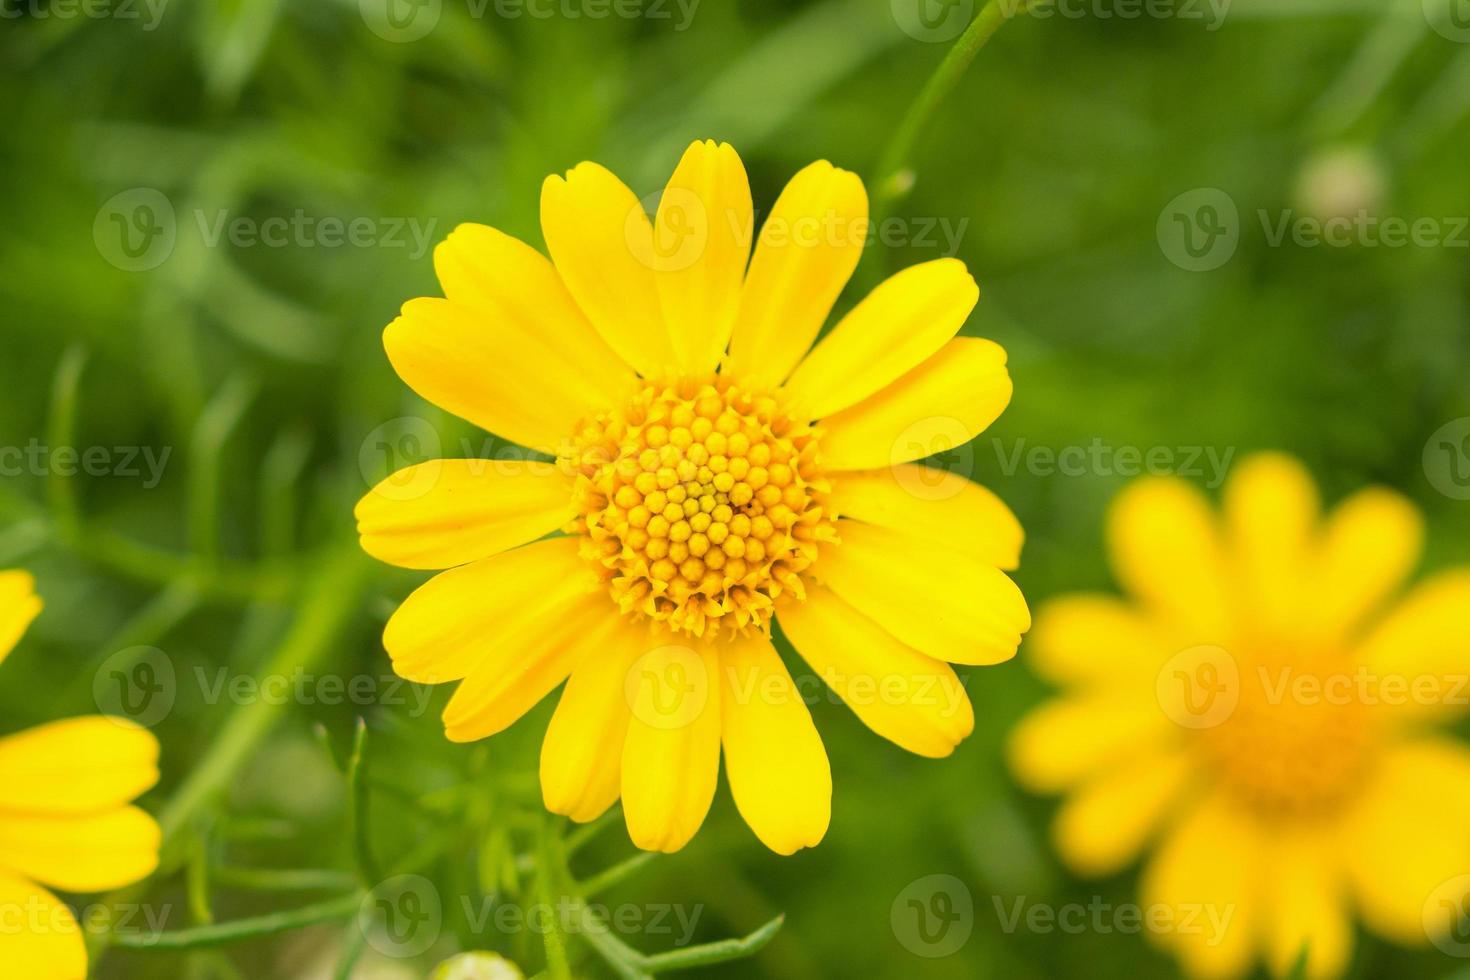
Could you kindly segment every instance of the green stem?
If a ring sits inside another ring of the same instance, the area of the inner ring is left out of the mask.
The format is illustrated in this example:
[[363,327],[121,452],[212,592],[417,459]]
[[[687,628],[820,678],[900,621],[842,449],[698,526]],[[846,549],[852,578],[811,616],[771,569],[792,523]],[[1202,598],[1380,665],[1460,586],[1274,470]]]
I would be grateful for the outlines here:
[[1027,10],[1035,0],[989,0],[951,48],[910,107],[880,160],[873,187],[877,203],[881,206],[905,196],[913,179],[909,163],[915,143],[937,108],[955,87],[976,56],[1006,21]]
[[291,911],[270,914],[221,924],[154,934],[115,933],[111,938],[112,945],[121,948],[140,950],[185,950],[206,948],[269,935],[351,917],[358,912],[365,895],[359,893],[341,897]]
[[[65,351],[57,368],[52,393],[47,437],[53,454],[65,448],[73,453],[81,453],[75,442],[79,384],[87,359],[87,350],[80,345],[73,345]],[[59,536],[74,544],[80,540],[81,517],[76,488],[76,474],[61,475],[53,467],[46,482],[48,501]]]
[[[539,860],[535,886],[538,900],[548,908],[554,908],[552,893],[553,877],[561,878],[559,872],[566,867],[565,856],[559,850],[561,842],[559,837],[557,821],[547,818],[540,829],[538,850]],[[549,924],[543,935],[548,975],[553,980],[571,980],[571,972],[566,949],[566,938],[555,915],[547,916]]]
[[[324,568],[307,579],[313,584],[303,597],[298,617],[273,658],[260,672],[262,677],[289,676],[298,669],[309,670],[331,652],[341,632],[347,627],[364,591],[369,567],[355,545],[333,556]],[[261,699],[237,707],[197,765],[160,815],[166,851],[191,819],[226,788],[242,764],[283,713],[286,706]]]
[[356,726],[352,753],[348,761],[346,772],[349,808],[349,829],[353,843],[357,869],[364,885],[372,887],[381,880],[371,848],[368,821],[368,788],[366,765],[367,725],[359,716]]
[[318,890],[338,890],[355,886],[358,882],[355,876],[346,872],[328,869],[263,869],[227,866],[220,866],[213,869],[212,876],[215,883],[223,887],[251,890],[284,892]]

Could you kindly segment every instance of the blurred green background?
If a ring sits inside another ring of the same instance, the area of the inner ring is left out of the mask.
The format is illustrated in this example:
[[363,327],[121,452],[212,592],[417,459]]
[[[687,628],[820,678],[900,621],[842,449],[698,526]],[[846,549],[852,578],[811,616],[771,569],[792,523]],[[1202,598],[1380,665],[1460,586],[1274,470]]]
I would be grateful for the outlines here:
[[[0,458],[0,565],[33,568],[48,608],[0,676],[0,729],[113,706],[115,677],[174,676],[155,728],[164,743],[164,782],[145,802],[170,828],[169,871],[139,893],[176,928],[300,907],[341,892],[353,863],[343,758],[359,713],[369,725],[371,846],[383,868],[416,859],[447,905],[441,941],[417,959],[363,950],[353,977],[418,977],[455,949],[495,949],[540,970],[539,937],[469,922],[458,902],[508,890],[498,861],[524,847],[537,813],[535,757],[551,701],[505,735],[471,748],[446,744],[436,716],[449,691],[392,690],[378,634],[389,611],[422,576],[389,571],[355,555],[351,505],[389,465],[500,446],[416,399],[389,369],[378,335],[406,298],[437,293],[428,248],[462,220],[489,223],[541,246],[536,219],[541,178],[589,158],[608,165],[642,194],[656,192],[691,138],[730,140],[747,162],[759,213],[800,166],[823,157],[871,178],[894,129],[956,35],[970,4],[873,0],[733,2],[611,4],[562,0],[533,7],[461,0],[368,0],[173,0],[97,6],[0,0],[0,59],[10,94],[0,105],[0,447],[51,449]],[[844,308],[889,268],[958,253],[982,284],[982,301],[965,329],[1009,349],[1016,401],[991,431],[944,461],[998,490],[1029,530],[1020,581],[1030,599],[1110,584],[1100,539],[1103,509],[1128,475],[1109,463],[1054,473],[1031,449],[1160,447],[1198,483],[1218,482],[1208,458],[1278,447],[1302,456],[1333,500],[1368,481],[1400,488],[1428,512],[1430,567],[1470,560],[1470,504],[1428,440],[1470,412],[1470,74],[1470,34],[1447,4],[1294,0],[1179,1],[1130,18],[1128,2],[1077,1],[1017,17],[993,40],[917,140],[911,192],[889,205],[899,241],[873,244]],[[722,790],[704,830],[684,853],[652,862],[600,900],[699,909],[698,942],[746,933],[783,911],[785,928],[757,958],[709,971],[721,977],[1174,977],[1175,966],[1138,935],[1005,932],[995,903],[1133,902],[1135,872],[1099,883],[1071,880],[1049,851],[1050,802],[1012,787],[1000,762],[1004,732],[1045,690],[1025,669],[1025,647],[1015,663],[968,672],[978,730],[948,761],[922,761],[869,734],[843,706],[814,706],[837,781],[833,827],[821,848],[783,860],[757,844]],[[352,925],[333,924],[196,953],[109,951],[100,977],[331,977],[361,938]],[[919,956],[889,919],[910,883],[936,873],[958,877],[973,902],[973,933],[951,956]],[[1277,221],[1363,212],[1436,222],[1440,244],[1272,242]],[[305,663],[314,677],[369,678],[364,704],[208,696],[214,683]],[[1445,976],[1456,961],[1362,938],[1354,976]],[[584,876],[632,855],[625,833],[613,824],[572,860]],[[92,474],[58,474],[59,446],[100,447]],[[1218,227],[1230,252],[1191,257],[1179,234]],[[314,881],[259,880],[258,869],[331,870]],[[670,948],[673,938],[652,931],[623,937],[647,952]],[[577,976],[607,975],[579,943]]]

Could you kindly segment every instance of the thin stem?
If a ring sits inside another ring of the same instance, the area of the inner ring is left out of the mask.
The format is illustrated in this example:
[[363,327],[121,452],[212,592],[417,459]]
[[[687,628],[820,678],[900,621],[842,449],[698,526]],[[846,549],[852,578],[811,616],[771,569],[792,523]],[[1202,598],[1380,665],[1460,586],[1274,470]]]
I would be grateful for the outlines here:
[[359,717],[356,726],[352,753],[348,761],[346,773],[348,793],[350,830],[358,872],[364,884],[372,888],[380,879],[376,862],[372,854],[368,823],[368,787],[366,763],[367,729],[365,721]]
[[213,869],[212,874],[214,882],[222,887],[251,890],[284,892],[318,890],[338,890],[355,886],[358,882],[355,876],[347,872],[328,869],[263,869],[227,866],[220,866]]
[[150,950],[184,950],[206,948],[279,933],[321,923],[348,918],[356,914],[365,895],[359,893],[341,897],[298,909],[209,926],[158,933],[118,933],[111,937],[112,945],[122,948]]
[[[271,661],[260,671],[261,676],[289,676],[298,669],[309,669],[330,653],[341,631],[347,626],[364,590],[366,563],[355,546],[336,554],[324,569],[307,579],[314,584],[301,601],[301,612]],[[239,706],[226,722],[206,754],[159,816],[167,849],[196,813],[225,789],[242,763],[283,713],[283,706],[263,699]]]
[[[552,896],[553,878],[560,878],[566,862],[559,848],[561,843],[556,821],[548,819],[543,824],[539,834],[538,850],[539,862],[535,882],[537,900],[549,908],[553,906]],[[548,976],[554,980],[572,980],[566,945],[566,938],[555,916],[548,916],[549,925],[543,935]]]
[[939,105],[955,87],[976,56],[1006,21],[1028,9],[1035,0],[989,0],[951,48],[910,107],[880,160],[873,187],[877,202],[881,205],[901,198],[911,188],[913,179],[909,163],[915,143]]
[[[59,453],[64,449],[74,454],[81,453],[75,443],[79,383],[87,360],[86,348],[74,344],[65,351],[57,368],[52,391],[47,437],[53,453]],[[61,537],[71,542],[79,541],[81,520],[74,473],[67,475],[59,474],[53,465],[47,481],[47,495],[54,522]]]

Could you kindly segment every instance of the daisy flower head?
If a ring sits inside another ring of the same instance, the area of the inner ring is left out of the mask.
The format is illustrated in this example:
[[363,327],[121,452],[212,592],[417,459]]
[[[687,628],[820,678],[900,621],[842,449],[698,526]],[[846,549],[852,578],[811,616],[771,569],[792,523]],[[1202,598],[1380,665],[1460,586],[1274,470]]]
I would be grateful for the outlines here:
[[[6,975],[36,980],[82,980],[87,974],[87,958],[81,927],[72,911],[47,889],[87,893],[119,888],[147,877],[157,867],[160,833],[154,820],[130,802],[157,783],[158,744],[152,734],[126,721],[98,716],[59,721],[0,738],[0,959]],[[0,661],[10,653],[41,608],[31,575],[16,570],[0,572]]]
[[1226,485],[1218,514],[1191,484],[1158,476],[1135,482],[1112,505],[1107,531],[1115,573],[1128,598],[1073,594],[1042,607],[1028,649],[1030,663],[1063,691],[1020,721],[1009,744],[1013,770],[1029,789],[1066,796],[1054,824],[1054,843],[1064,861],[1082,875],[1113,874],[1153,842],[1139,886],[1145,909],[1159,914],[1150,935],[1177,956],[1192,977],[1244,975],[1259,957],[1276,976],[1287,975],[1305,955],[1307,977],[1340,976],[1351,959],[1354,914],[1373,932],[1401,944],[1445,943],[1470,885],[1470,748],[1434,726],[1463,712],[1470,666],[1470,568],[1442,572],[1400,594],[1419,557],[1423,533],[1420,515],[1408,501],[1385,489],[1362,489],[1324,515],[1310,474],[1290,457],[1266,453],[1239,463]]
[[857,176],[820,161],[795,174],[755,235],[752,196],[742,162],[730,146],[703,141],[686,150],[650,218],[637,196],[604,167],[586,162],[543,183],[540,221],[550,258],[493,228],[464,224],[435,249],[434,266],[446,297],[411,299],[385,333],[385,350],[401,379],[431,403],[541,454],[540,461],[433,460],[389,476],[356,509],[363,548],[384,562],[441,572],[407,598],[388,623],[383,640],[399,675],[425,683],[461,681],[443,716],[449,739],[468,742],[498,733],[567,681],[544,742],[540,775],[547,808],[585,822],[622,800],[631,839],[643,849],[677,851],[696,833],[713,799],[722,754],[735,805],[762,841],[782,854],[819,842],[830,820],[831,778],[827,757],[799,689],[771,642],[776,621],[812,669],[877,733],[919,754],[944,757],[972,730],[973,712],[951,664],[992,664],[1012,657],[1030,618],[1021,593],[1002,570],[1016,567],[1023,533],[995,495],[959,476],[915,461],[972,439],[1003,411],[1012,391],[1004,350],[990,341],[955,336],[979,297],[962,262],[946,258],[905,269],[878,286],[812,347],[857,264],[867,235],[867,196]]

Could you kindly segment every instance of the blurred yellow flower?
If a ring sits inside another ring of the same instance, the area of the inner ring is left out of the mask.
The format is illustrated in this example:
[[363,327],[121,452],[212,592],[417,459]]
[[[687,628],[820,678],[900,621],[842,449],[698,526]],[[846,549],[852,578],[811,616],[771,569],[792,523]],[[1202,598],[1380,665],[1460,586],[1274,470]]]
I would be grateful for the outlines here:
[[962,262],[947,258],[907,268],[880,285],[808,352],[859,260],[868,232],[867,195],[858,177],[820,161],[797,173],[773,206],[752,252],[754,210],[745,171],[733,148],[706,141],[689,146],[650,219],[636,195],[603,167],[587,162],[543,184],[540,221],[551,258],[487,226],[461,225],[434,252],[443,298],[412,299],[385,332],[385,348],[400,377],[432,403],[556,461],[434,460],[399,472],[368,493],[356,510],[364,549],[384,561],[416,569],[449,569],[413,593],[388,623],[383,642],[402,677],[428,683],[464,680],[444,713],[448,738],[466,742],[499,733],[570,676],[543,746],[541,778],[547,808],[585,822],[622,798],[631,839],[643,849],[678,850],[698,831],[715,793],[721,749],[736,806],[763,842],[782,854],[819,842],[830,820],[829,762],[802,695],[769,639],[774,618],[815,671],[878,733],[921,755],[946,756],[974,727],[968,698],[948,662],[989,665],[1012,657],[1030,618],[1022,595],[1003,571],[1017,564],[1023,532],[1006,507],[983,487],[912,461],[966,442],[1002,413],[1012,392],[1004,350],[987,340],[955,337],[979,296]]
[[[34,980],[80,980],[87,975],[87,959],[81,928],[71,910],[42,886],[73,892],[96,892],[128,885],[150,875],[157,866],[160,835],[154,819],[128,803],[157,782],[158,743],[149,732],[125,721],[93,715],[49,724],[0,738],[0,965],[3,975]],[[21,571],[0,571],[0,661],[8,655],[42,607],[30,575]]]
[[1054,826],[1055,846],[1072,869],[1094,876],[1115,872],[1158,837],[1140,884],[1144,904],[1174,913],[1159,920],[1184,923],[1186,907],[1207,907],[1227,929],[1171,928],[1151,932],[1196,977],[1238,977],[1260,956],[1277,976],[1288,973],[1305,949],[1309,977],[1339,976],[1351,958],[1353,912],[1378,934],[1404,944],[1440,943],[1457,920],[1464,890],[1445,898],[1470,867],[1470,749],[1432,727],[1470,704],[1470,569],[1445,571],[1396,598],[1421,553],[1422,519],[1408,501],[1384,489],[1363,489],[1323,517],[1311,477],[1291,458],[1267,453],[1242,462],[1227,485],[1218,517],[1195,488],[1176,478],[1149,478],[1131,485],[1113,505],[1107,532],[1116,575],[1131,599],[1079,594],[1050,602],[1039,612],[1028,660],[1064,692],[1026,717],[1013,733],[1009,756],[1021,782],[1039,792],[1067,794]]

